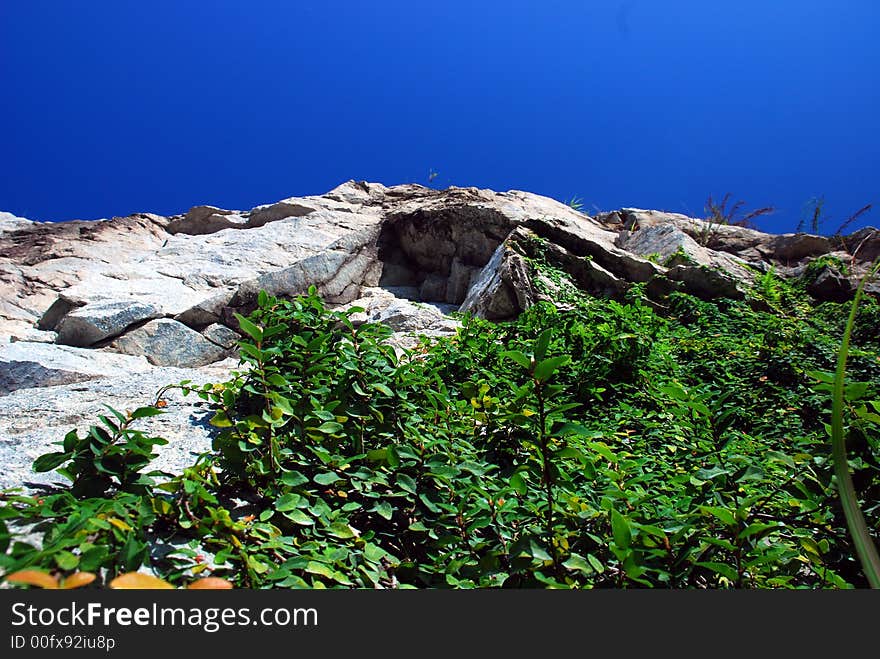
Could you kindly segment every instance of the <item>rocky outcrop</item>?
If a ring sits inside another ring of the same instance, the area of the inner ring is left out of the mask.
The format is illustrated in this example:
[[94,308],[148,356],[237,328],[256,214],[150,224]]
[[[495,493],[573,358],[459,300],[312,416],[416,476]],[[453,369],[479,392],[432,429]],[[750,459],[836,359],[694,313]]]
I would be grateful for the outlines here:
[[[416,185],[395,186],[349,181],[323,195],[291,198],[241,211],[202,205],[170,218],[146,213],[106,220],[40,223],[0,212],[0,448],[10,460],[31,458],[35,450],[11,451],[15,443],[50,440],[21,429],[43,424],[47,408],[36,401],[52,399],[51,412],[81,426],[98,394],[110,405],[123,408],[145,403],[158,387],[183,378],[220,380],[236,365],[237,315],[251,311],[261,289],[278,296],[296,296],[314,286],[330,305],[361,308],[351,317],[355,322],[382,321],[395,330],[391,341],[403,351],[423,337],[452,334],[459,322],[449,314],[457,310],[496,320],[511,319],[541,299],[564,304],[567,287],[620,299],[637,283],[659,308],[672,291],[686,291],[706,299],[746,297],[758,276],[772,268],[783,276],[800,277],[813,257],[826,254],[846,261],[847,270],[820,271],[807,288],[817,299],[846,299],[872,259],[880,255],[880,231],[869,228],[835,239],[805,234],[772,235],[741,227],[712,224],[678,214],[629,208],[590,217],[552,199],[520,191],[497,192],[472,188],[435,190]],[[187,422],[183,406],[174,418],[185,435]],[[208,431],[198,426],[193,435],[201,438]]]

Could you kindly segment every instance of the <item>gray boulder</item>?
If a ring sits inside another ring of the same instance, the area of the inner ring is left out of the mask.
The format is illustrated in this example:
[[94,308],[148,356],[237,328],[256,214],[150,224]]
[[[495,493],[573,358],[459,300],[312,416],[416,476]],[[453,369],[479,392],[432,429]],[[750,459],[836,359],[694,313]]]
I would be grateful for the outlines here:
[[497,247],[492,257],[476,278],[460,308],[462,312],[471,314],[491,320],[505,320],[513,318],[534,304],[538,297],[531,278],[529,269],[522,255],[518,253],[511,242],[506,242]]
[[61,318],[57,325],[57,342],[66,345],[80,347],[92,346],[106,339],[120,335],[134,324],[159,317],[162,312],[154,305],[131,300],[107,300],[94,302],[75,308]]
[[806,289],[811,296],[821,301],[844,301],[851,298],[854,292],[853,285],[849,278],[835,269],[826,266],[807,284]]
[[[149,322],[143,326],[129,332],[112,342],[108,348],[117,352],[130,355],[144,356],[152,364],[159,366],[186,367],[192,368],[218,361],[229,355],[229,349],[224,347],[177,321],[170,319],[157,319]],[[217,335],[217,331],[213,329],[212,334]]]

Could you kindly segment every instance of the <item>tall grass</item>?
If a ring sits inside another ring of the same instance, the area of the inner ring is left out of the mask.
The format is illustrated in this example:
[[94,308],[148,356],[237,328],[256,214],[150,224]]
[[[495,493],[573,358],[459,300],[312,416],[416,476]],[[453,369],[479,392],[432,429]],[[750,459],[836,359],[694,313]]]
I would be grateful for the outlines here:
[[864,572],[872,588],[880,588],[880,558],[860,508],[848,465],[843,426],[843,412],[846,365],[851,335],[865,283],[880,271],[880,259],[878,259],[858,287],[852,305],[842,340],[833,387],[832,410],[832,454],[837,485],[848,528]]

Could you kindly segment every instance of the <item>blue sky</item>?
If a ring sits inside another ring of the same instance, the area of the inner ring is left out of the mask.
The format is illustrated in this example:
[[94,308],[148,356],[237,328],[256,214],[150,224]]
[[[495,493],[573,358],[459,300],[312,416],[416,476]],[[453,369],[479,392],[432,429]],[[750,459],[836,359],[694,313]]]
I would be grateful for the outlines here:
[[173,215],[201,203],[241,209],[295,195],[320,194],[348,179],[427,184],[430,170],[439,172],[432,184],[527,190],[561,199],[581,198],[587,210],[637,206],[701,215],[708,194],[745,200],[747,209],[774,204],[778,212],[758,221],[766,231],[794,230],[807,200],[824,194],[828,231],[867,202],[878,205],[856,225],[880,224],[880,38],[880,4],[874,0],[667,0],[579,1],[519,0],[237,1],[32,0],[0,3],[0,209],[40,220],[88,219],[146,211]]

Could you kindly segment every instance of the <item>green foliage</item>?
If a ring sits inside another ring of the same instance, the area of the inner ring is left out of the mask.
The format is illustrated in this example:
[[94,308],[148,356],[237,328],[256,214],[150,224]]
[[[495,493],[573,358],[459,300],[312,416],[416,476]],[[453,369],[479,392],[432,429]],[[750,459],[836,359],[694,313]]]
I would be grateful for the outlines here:
[[112,487],[125,492],[144,492],[153,482],[151,476],[161,475],[157,472],[144,475],[139,472],[157,456],[152,451],[153,446],[167,444],[166,440],[159,437],[147,437],[141,432],[130,427],[138,419],[161,414],[161,410],[152,406],[142,407],[123,415],[111,407],[107,406],[113,418],[100,414],[101,425],[93,425],[84,437],[79,437],[75,429],[68,433],[61,444],[63,451],[43,455],[35,461],[33,467],[36,472],[46,472],[66,464],[58,473],[71,479],[73,496],[102,496]]
[[663,261],[662,265],[665,267],[672,267],[676,265],[698,265],[698,262],[685,252],[683,247],[679,246],[677,250]]
[[809,314],[811,309],[803,282],[799,282],[799,285],[794,285],[777,274],[775,267],[771,266],[767,271],[762,273],[755,271],[755,282],[750,292],[751,299],[760,302],[769,311],[782,316],[794,316],[802,318]]
[[[63,468],[75,488],[38,497],[5,493],[0,510],[0,568],[98,572],[102,583],[144,565],[175,586],[208,573],[251,588],[586,588],[667,587],[847,588],[866,585],[836,499],[828,436],[831,389],[843,306],[834,304],[783,314],[742,301],[707,302],[676,292],[669,297],[669,316],[662,317],[634,296],[626,303],[577,295],[572,289],[565,309],[541,302],[507,324],[465,317],[457,334],[398,354],[385,342],[390,330],[377,324],[353,325],[352,313],[329,311],[314,292],[288,301],[260,294],[258,309],[239,321],[241,366],[226,383],[173,385],[211,404],[217,433],[212,450],[179,475],[144,474],[156,441],[133,429],[138,417],[161,412],[157,406],[107,418],[84,438],[69,434],[59,452],[37,459],[39,469]],[[851,351],[844,428],[850,448],[849,465],[869,529],[880,525],[878,338],[877,323],[867,326]],[[784,307],[787,294],[770,273],[760,286],[766,298]],[[873,302],[859,310],[871,319],[879,314]],[[41,535],[41,543],[28,543],[26,530]],[[148,552],[158,542],[172,551]]]
[[574,210],[579,212],[583,210],[584,206],[583,200],[579,197],[573,196],[564,203]]
[[845,276],[848,275],[848,269],[841,259],[835,256],[826,254],[812,260],[807,266],[800,280],[802,285],[807,285],[815,282],[820,273],[826,269],[830,269]]

